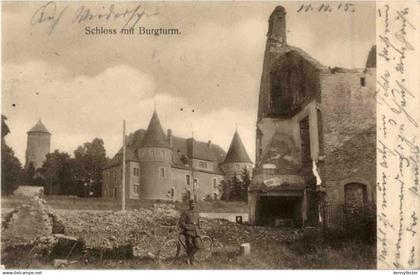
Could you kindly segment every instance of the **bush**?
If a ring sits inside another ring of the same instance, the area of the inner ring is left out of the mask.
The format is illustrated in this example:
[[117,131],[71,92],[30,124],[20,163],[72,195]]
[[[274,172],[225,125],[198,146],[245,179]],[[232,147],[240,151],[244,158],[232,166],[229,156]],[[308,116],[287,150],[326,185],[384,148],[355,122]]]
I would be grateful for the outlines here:
[[323,246],[323,242],[322,233],[320,229],[315,227],[307,227],[309,228],[305,228],[303,234],[297,239],[292,240],[288,243],[291,250],[298,255],[304,255],[308,253],[315,253],[319,248]]
[[346,213],[346,224],[345,222],[346,229],[353,238],[357,239],[371,243],[376,241],[376,207],[373,203],[372,205],[367,205],[364,207],[354,208]]
[[366,205],[362,207],[354,207],[350,209],[348,207],[345,211],[344,216],[345,217],[344,224],[336,227],[329,228],[325,228],[323,233],[325,242],[330,245],[336,247],[340,247],[342,243],[346,241],[351,240],[361,241],[367,243],[372,244],[376,242],[376,206],[373,204],[369,205]]

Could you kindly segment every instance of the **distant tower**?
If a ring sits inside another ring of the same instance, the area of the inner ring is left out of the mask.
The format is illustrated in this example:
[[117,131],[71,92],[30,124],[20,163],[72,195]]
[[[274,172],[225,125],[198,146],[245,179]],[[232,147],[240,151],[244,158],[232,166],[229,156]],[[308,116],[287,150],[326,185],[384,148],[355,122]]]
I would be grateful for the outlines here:
[[42,167],[43,163],[46,159],[46,155],[50,152],[50,140],[51,134],[43,124],[40,119],[27,133],[27,139],[26,160],[25,164],[26,168],[32,161],[32,163],[35,169]]
[[146,132],[138,152],[140,161],[140,198],[145,199],[168,199],[167,194],[171,191],[172,185],[172,179],[171,168],[173,151],[171,147],[170,143],[165,135],[159,120],[156,110],[155,110],[150,121]]
[[248,155],[240,137],[237,130],[236,130],[232,139],[228,152],[224,161],[222,165],[222,169],[225,174],[226,180],[230,180],[234,175],[240,176],[245,167],[249,172],[252,176],[252,162]]

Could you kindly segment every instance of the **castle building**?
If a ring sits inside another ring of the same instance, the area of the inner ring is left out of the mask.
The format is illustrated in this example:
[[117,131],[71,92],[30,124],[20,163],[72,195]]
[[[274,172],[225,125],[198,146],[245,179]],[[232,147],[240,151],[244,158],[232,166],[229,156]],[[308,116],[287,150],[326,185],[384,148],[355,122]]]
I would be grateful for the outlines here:
[[331,68],[325,67],[302,50],[287,44],[286,33],[286,10],[278,5],[270,16],[260,89],[256,136],[256,160],[253,181],[249,188],[249,219],[251,224],[264,225],[276,225],[287,221],[295,225],[316,224],[319,220],[320,205],[328,205],[331,216],[342,211],[343,207],[362,206],[375,201],[376,169],[376,105],[375,96],[376,72],[375,47],[369,53],[365,68],[357,69]]
[[[172,131],[168,128],[166,136],[155,110],[146,130],[140,129],[129,135],[127,139],[126,152],[126,172],[125,193],[126,199],[138,199],[183,200],[196,198],[197,200],[210,199],[219,199],[221,195],[221,188],[222,181],[227,180],[246,166],[251,172],[252,164],[237,131],[235,133],[227,155],[221,147],[208,141],[204,142],[198,141],[193,138],[183,138],[172,135]],[[114,198],[121,198],[122,166],[122,148],[110,161],[106,166],[103,172],[103,197]]]
[[46,155],[50,152],[50,144],[51,134],[40,120],[27,132],[27,144],[25,160],[25,167],[28,167],[29,164],[32,163],[35,169],[42,168],[43,163],[46,159]]

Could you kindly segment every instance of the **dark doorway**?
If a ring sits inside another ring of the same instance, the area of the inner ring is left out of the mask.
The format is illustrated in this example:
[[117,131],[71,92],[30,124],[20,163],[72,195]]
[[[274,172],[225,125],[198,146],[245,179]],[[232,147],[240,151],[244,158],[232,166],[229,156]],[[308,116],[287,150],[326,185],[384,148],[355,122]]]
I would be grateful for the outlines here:
[[302,197],[286,196],[262,196],[260,199],[258,214],[258,225],[271,226],[300,226],[302,223]]

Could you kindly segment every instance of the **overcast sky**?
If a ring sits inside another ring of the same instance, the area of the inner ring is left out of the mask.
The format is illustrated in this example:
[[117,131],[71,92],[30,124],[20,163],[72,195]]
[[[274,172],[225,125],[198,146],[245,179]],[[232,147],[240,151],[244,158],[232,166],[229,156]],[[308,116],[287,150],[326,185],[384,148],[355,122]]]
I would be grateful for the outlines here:
[[[6,140],[23,164],[26,146],[26,133],[40,118],[52,134],[52,150],[57,149],[71,153],[79,145],[98,136],[104,140],[108,156],[112,157],[121,145],[122,120],[126,119],[128,132],[147,127],[155,103],[164,130],[171,128],[175,136],[190,137],[193,130],[195,138],[204,141],[211,140],[227,150],[234,132],[236,122],[240,134],[250,156],[254,161],[255,151],[255,129],[258,96],[269,15],[280,2],[256,2],[252,3],[224,2],[144,3],[141,9],[155,16],[143,17],[137,25],[158,28],[178,28],[183,34],[176,36],[104,35],[84,35],[84,26],[102,26],[108,28],[121,28],[125,21],[121,19],[74,24],[72,19],[76,11],[83,4],[62,2],[57,5],[57,13],[68,6],[50,36],[46,22],[31,26],[32,15],[43,3],[2,3],[2,55],[3,59],[2,76],[2,113],[6,115],[11,132]],[[375,2],[356,2],[354,13],[339,11],[298,13],[299,3],[286,2],[281,4],[287,9],[287,43],[301,48],[326,66],[363,67],[370,48],[375,42]],[[112,2],[93,3],[84,4],[94,13],[102,12],[108,9]],[[119,11],[135,8],[138,4],[117,2],[114,10]]]

